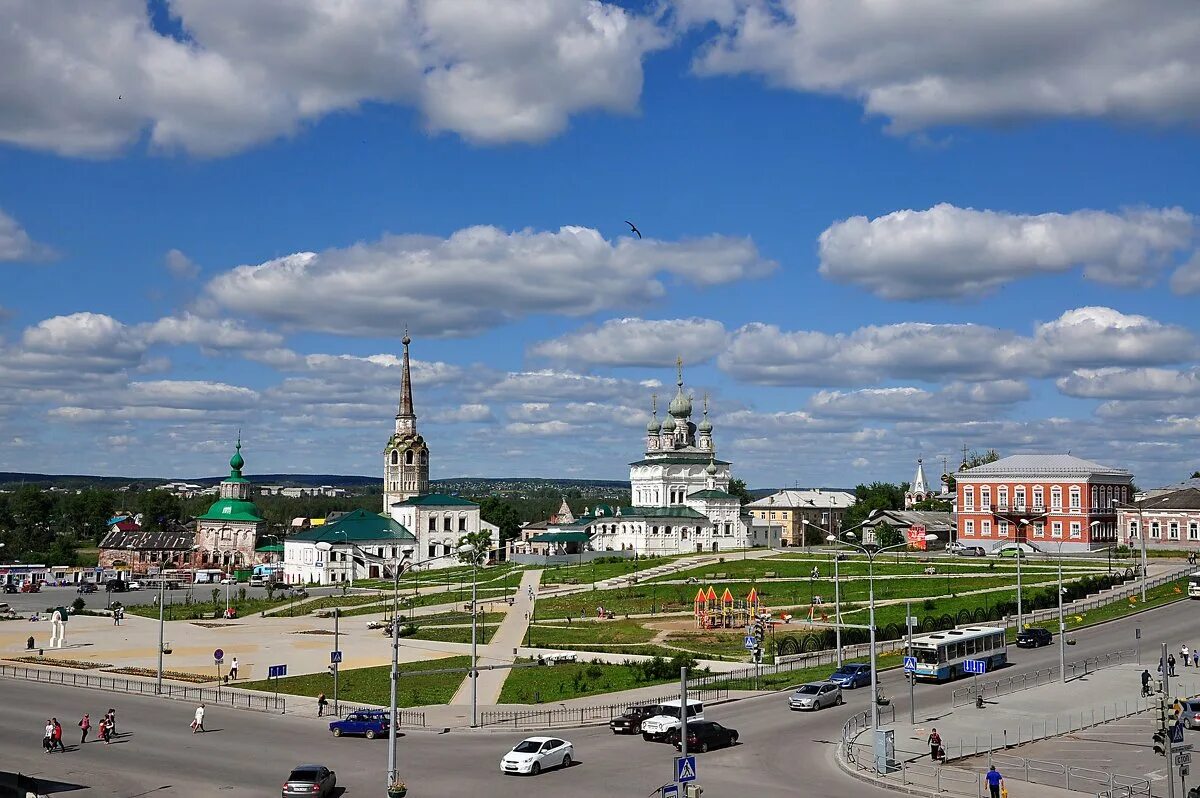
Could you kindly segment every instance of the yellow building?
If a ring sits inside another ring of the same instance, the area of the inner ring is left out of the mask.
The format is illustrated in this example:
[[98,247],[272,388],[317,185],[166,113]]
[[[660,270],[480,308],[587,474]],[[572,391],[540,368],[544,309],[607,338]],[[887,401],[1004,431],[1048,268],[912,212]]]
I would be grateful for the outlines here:
[[780,528],[783,544],[789,546],[806,546],[804,521],[808,521],[807,545],[821,543],[828,534],[840,534],[846,510],[856,501],[854,495],[843,491],[827,491],[818,488],[806,490],[783,490],[751,503],[746,508],[759,523]]

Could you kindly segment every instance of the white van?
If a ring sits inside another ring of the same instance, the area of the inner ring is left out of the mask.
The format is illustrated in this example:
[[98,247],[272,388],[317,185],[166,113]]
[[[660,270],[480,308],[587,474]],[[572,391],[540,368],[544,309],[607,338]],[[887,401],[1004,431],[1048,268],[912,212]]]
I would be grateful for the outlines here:
[[[665,739],[670,731],[680,729],[680,699],[663,702],[660,706],[658,714],[643,721],[641,728],[643,739],[647,741],[660,741]],[[704,705],[700,700],[688,699],[686,713],[688,722],[704,719]]]

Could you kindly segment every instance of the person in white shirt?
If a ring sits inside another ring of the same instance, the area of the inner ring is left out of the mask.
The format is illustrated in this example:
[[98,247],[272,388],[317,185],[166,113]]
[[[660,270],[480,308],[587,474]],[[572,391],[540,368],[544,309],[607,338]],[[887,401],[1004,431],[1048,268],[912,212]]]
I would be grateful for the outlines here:
[[47,719],[44,731],[43,749],[45,753],[51,753],[53,748],[53,738],[54,728],[53,723]]
[[194,719],[191,725],[193,733],[204,731],[203,722],[205,711],[205,706],[202,702],[196,709]]
[[232,658],[231,665],[229,673],[230,678],[236,680],[238,673],[238,661],[236,656]]

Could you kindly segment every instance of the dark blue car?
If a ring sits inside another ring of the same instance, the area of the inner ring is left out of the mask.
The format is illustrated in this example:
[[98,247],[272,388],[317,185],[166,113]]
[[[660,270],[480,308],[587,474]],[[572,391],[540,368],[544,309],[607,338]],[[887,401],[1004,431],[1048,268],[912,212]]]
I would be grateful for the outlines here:
[[847,663],[840,667],[827,679],[845,689],[851,689],[871,684],[871,665],[858,663]]
[[360,735],[370,739],[387,735],[389,727],[388,713],[383,710],[358,710],[349,713],[345,718],[329,723],[329,729],[335,737],[346,735]]

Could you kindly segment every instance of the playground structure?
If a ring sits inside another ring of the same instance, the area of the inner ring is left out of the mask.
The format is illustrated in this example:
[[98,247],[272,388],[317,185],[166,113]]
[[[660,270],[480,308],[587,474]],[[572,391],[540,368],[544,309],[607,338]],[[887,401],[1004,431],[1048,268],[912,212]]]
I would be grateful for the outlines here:
[[728,586],[719,598],[714,588],[710,585],[707,590],[699,589],[694,600],[694,618],[696,627],[701,629],[734,628],[743,628],[765,611],[756,589],[753,587],[745,599],[735,599]]

